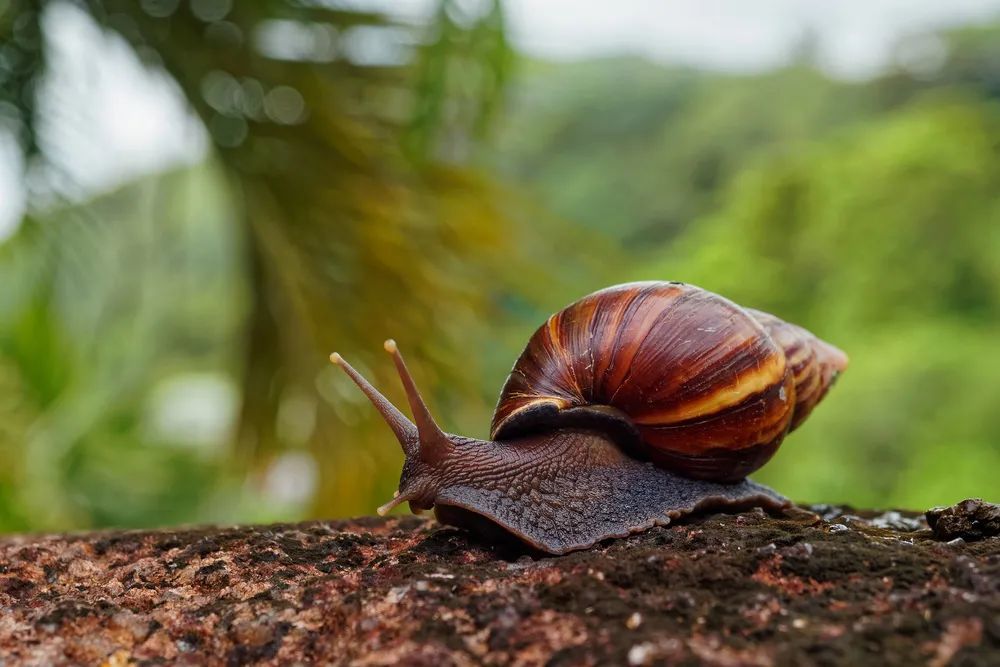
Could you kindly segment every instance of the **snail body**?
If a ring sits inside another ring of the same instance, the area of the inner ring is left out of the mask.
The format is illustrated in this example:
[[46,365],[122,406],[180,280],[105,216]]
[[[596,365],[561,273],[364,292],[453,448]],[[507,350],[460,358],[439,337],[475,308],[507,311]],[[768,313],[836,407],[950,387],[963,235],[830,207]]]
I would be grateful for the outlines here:
[[359,385],[393,429],[406,455],[398,494],[379,513],[407,500],[413,509],[434,509],[439,521],[491,534],[510,533],[538,550],[559,554],[666,523],[697,510],[761,506],[775,511],[790,504],[775,491],[744,478],[771,458],[787,433],[801,424],[848,363],[845,354],[803,329],[763,312],[745,309],[711,292],[683,283],[651,282],[615,286],[588,295],[550,317],[532,336],[501,390],[488,441],[446,434],[433,422],[393,341],[386,343],[405,387],[415,421],[409,421],[336,353],[331,357]]

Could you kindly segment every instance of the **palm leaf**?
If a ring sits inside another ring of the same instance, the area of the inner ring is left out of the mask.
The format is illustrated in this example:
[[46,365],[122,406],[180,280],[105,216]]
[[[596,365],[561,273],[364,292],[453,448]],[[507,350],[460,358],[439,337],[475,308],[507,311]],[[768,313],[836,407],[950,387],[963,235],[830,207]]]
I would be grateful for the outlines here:
[[[549,278],[544,270],[529,271],[510,262],[515,244],[523,244],[533,225],[514,197],[468,167],[497,107],[510,62],[500,7],[495,1],[479,16],[462,17],[458,3],[444,2],[429,33],[372,12],[337,9],[320,2],[265,0],[234,3],[226,16],[200,17],[187,3],[79,0],[76,4],[108,30],[126,39],[149,66],[169,75],[207,129],[236,204],[237,255],[249,300],[242,330],[227,346],[238,353],[243,402],[237,429],[238,468],[255,476],[277,453],[294,446],[308,446],[321,463],[321,491],[314,508],[327,514],[365,511],[390,488],[397,451],[325,363],[333,348],[350,354],[388,385],[384,362],[371,353],[391,334],[409,351],[424,382],[462,400],[451,404],[453,421],[485,424],[491,398],[482,390],[483,367],[495,363],[491,353],[464,359],[454,353],[487,329],[482,322],[509,315],[509,298]],[[135,334],[148,342],[124,366],[100,356],[65,364],[83,374],[74,382],[55,383],[56,402],[66,405],[75,427],[57,429],[59,445],[52,444],[52,429],[44,429],[52,454],[42,466],[69,465],[68,452],[101,429],[94,425],[134,403],[137,389],[156,378],[157,358],[169,343],[157,332],[165,320]],[[283,428],[283,406],[304,400],[316,414],[304,441]],[[26,128],[25,150],[35,147],[35,106],[14,100]],[[40,55],[18,75],[25,82],[45,68]],[[97,398],[73,392],[92,383],[110,387]],[[94,367],[131,369],[126,380],[105,372],[92,375]],[[51,312],[44,288],[29,290]],[[38,3],[25,15],[42,26]],[[56,320],[41,328],[57,333],[63,324]],[[22,351],[7,351],[11,357],[26,358]],[[75,344],[79,358],[91,353]],[[121,230],[106,237],[113,246]]]

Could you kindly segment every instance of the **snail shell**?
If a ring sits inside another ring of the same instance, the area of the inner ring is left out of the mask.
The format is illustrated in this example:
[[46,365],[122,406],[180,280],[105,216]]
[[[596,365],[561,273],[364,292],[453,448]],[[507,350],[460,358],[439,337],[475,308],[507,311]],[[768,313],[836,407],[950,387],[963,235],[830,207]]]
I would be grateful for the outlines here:
[[602,429],[631,454],[689,477],[727,482],[739,480],[768,461],[788,431],[798,426],[823,396],[848,361],[844,353],[808,332],[766,313],[743,308],[722,297],[692,285],[670,282],[622,284],[590,294],[553,315],[533,334],[502,389],[492,423],[491,439],[507,440],[553,428],[580,426]]

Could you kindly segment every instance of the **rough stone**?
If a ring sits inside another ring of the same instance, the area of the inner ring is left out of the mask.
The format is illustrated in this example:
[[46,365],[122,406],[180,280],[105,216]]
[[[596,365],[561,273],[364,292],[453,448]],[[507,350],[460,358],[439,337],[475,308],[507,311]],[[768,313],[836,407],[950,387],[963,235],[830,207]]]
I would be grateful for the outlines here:
[[949,507],[936,507],[926,511],[926,519],[936,538],[950,542],[955,540],[972,541],[993,536],[1000,535],[1000,505],[985,502],[980,499],[967,499]]
[[458,530],[414,517],[222,528],[10,537],[0,539],[0,665],[156,664],[513,665],[1000,665],[1000,536],[948,546],[940,542],[918,516],[820,507],[773,517],[755,510],[735,515],[712,515],[555,558],[512,545],[487,545]]

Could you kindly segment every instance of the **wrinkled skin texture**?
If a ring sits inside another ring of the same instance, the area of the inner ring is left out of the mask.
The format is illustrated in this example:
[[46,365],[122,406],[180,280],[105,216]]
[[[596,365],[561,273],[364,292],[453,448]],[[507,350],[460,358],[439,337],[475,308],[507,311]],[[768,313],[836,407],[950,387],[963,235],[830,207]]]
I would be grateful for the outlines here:
[[788,501],[772,490],[748,480],[732,484],[722,484],[685,478],[625,455],[612,441],[592,431],[569,429],[509,442],[479,441],[452,436],[455,447],[448,457],[432,467],[417,460],[408,461],[399,487],[417,509],[434,505],[438,518],[444,523],[466,527],[496,540],[501,529],[537,549],[554,555],[587,548],[607,538],[623,537],[701,510],[746,508],[757,505],[776,512],[789,505]]

